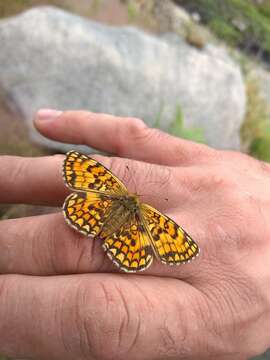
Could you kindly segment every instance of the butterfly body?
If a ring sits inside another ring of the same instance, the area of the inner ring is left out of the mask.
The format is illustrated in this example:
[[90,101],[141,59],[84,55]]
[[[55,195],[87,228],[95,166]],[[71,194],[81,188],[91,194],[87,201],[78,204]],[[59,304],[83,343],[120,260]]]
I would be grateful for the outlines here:
[[139,203],[137,195],[124,195],[120,196],[115,197],[117,198],[111,197],[107,197],[113,201],[110,211],[107,216],[107,221],[105,221],[102,227],[102,230],[98,233],[99,237],[104,238],[109,235],[113,233],[129,220],[130,214],[134,214],[135,218],[139,219]]
[[139,196],[135,194],[130,194],[120,180],[101,164],[85,155],[80,154],[74,151],[67,153],[63,168],[63,174],[66,185],[74,191],[65,201],[63,207],[64,215],[68,224],[85,235],[94,237],[96,240],[100,240],[104,249],[113,262],[124,271],[133,272],[144,270],[152,264],[154,254],[163,264],[176,265],[190,261],[200,252],[197,245],[186,232],[171,219],[149,205],[140,202]]
[[[116,198],[119,204],[120,205],[128,211],[135,212],[139,210],[139,207],[140,203],[138,195],[134,194],[130,194],[126,195],[116,196]],[[113,199],[114,199],[114,196],[108,196],[108,198]]]

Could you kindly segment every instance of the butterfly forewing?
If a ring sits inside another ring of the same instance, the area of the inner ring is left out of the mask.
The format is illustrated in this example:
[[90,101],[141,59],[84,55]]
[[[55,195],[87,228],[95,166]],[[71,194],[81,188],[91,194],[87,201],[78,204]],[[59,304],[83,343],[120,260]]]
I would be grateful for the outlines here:
[[172,265],[188,262],[198,254],[199,250],[198,246],[186,232],[171,219],[158,211],[147,204],[142,204],[141,206],[142,218],[150,237],[154,252],[160,260],[164,263]]
[[128,194],[127,190],[123,183],[107,169],[105,167],[95,160],[79,153],[75,151],[70,151],[66,156],[63,167],[63,175],[66,183],[71,189],[76,190],[96,192],[108,194],[121,195]]

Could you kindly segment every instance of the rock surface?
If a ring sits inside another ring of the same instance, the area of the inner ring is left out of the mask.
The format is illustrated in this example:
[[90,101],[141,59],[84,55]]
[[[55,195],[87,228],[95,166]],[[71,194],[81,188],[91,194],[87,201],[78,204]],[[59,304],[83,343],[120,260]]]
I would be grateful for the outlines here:
[[245,88],[240,69],[230,58],[224,49],[208,45],[203,51],[188,45],[175,35],[156,37],[132,27],[111,27],[96,23],[53,7],[40,7],[28,11],[18,16],[0,21],[0,87],[8,96],[11,105],[23,114],[36,140],[51,147],[63,149],[62,145],[47,141],[36,134],[32,126],[32,117],[34,112],[41,107],[50,107],[60,109],[83,109],[125,116],[134,116],[142,118],[152,127],[159,123],[162,129],[167,130],[175,118],[176,110],[180,104],[185,120],[185,126],[203,128],[207,143],[218,148],[240,148],[239,131],[245,112]]

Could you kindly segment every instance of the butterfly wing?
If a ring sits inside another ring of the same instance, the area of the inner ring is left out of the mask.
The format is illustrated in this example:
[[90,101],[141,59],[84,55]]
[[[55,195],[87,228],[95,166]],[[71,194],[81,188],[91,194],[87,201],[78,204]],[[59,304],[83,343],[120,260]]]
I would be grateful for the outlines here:
[[[145,229],[141,224],[139,219],[136,215],[131,213],[125,223],[119,227],[120,228],[110,235],[103,238],[103,247],[107,254],[116,265],[126,272],[135,272],[144,270],[149,267],[153,259],[149,237]],[[102,238],[102,231],[100,235]]]
[[84,192],[85,193],[73,193],[67,197],[64,203],[63,208],[64,215],[67,223],[77,230],[85,235],[90,236],[95,236],[100,233],[103,225],[107,218],[110,214],[112,202],[113,200],[109,199],[101,194]]
[[199,247],[185,231],[172,220],[147,204],[141,204],[142,220],[151,239],[151,243],[155,254],[163,263],[171,265],[184,263],[189,261],[199,254]]
[[124,195],[128,193],[126,188],[124,184],[106,168],[101,164],[95,160],[87,156],[75,151],[71,151],[66,154],[63,166],[63,175],[65,182],[69,188],[73,190],[86,191],[97,192],[105,194]]

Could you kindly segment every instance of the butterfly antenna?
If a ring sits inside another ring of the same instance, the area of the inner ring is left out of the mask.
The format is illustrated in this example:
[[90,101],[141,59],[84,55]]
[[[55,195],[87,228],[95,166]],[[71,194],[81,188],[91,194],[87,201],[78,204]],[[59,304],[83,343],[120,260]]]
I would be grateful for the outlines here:
[[130,172],[130,180],[134,181],[133,182],[134,189],[135,191],[135,195],[136,193],[139,197],[141,195],[137,194],[137,185],[135,180],[133,176],[132,175],[134,174],[132,174],[128,165],[126,165],[127,170]]
[[[158,198],[156,197],[160,198],[160,196],[159,195],[147,194],[142,194],[138,196],[152,197]],[[167,198],[163,198],[164,201],[168,202],[170,200]]]

